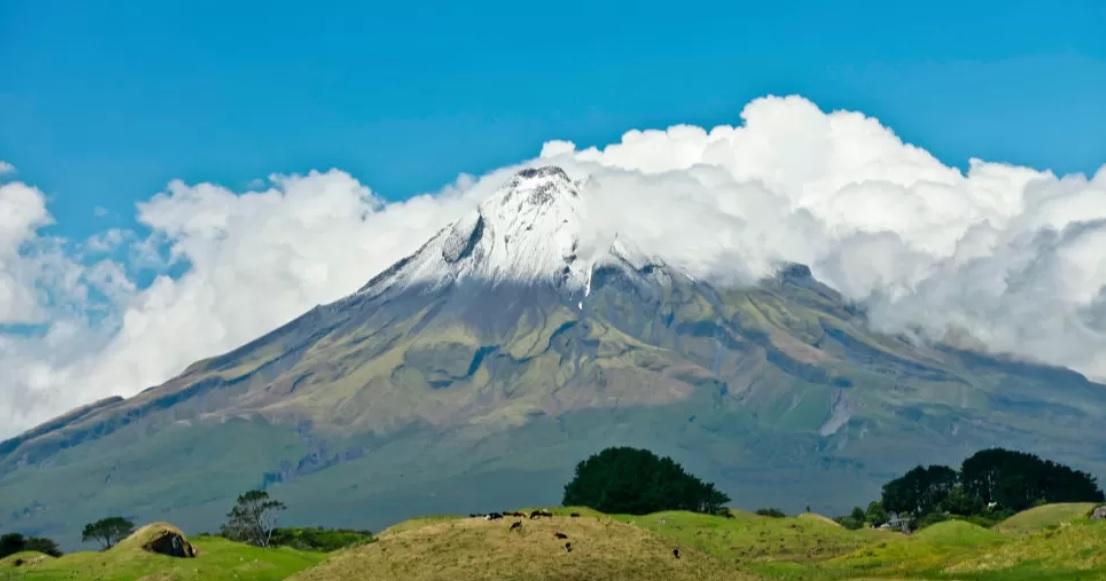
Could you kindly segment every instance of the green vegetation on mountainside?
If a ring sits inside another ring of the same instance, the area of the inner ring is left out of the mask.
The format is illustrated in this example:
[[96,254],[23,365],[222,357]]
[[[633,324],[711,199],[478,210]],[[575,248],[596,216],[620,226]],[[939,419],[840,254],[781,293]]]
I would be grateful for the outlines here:
[[685,468],[744,504],[795,512],[806,505],[829,515],[877,497],[880,484],[918,463],[956,462],[977,449],[1004,442],[1091,469],[1104,441],[1097,435],[1106,409],[1106,391],[1073,373],[880,336],[866,326],[862,314],[799,268],[750,288],[724,289],[657,267],[598,277],[585,301],[536,288],[449,289],[376,302],[361,296],[320,308],[239,349],[192,366],[186,374],[124,402],[112,402],[0,445],[0,530],[35,531],[71,548],[80,538],[71,525],[117,514],[139,521],[163,518],[195,531],[219,521],[237,491],[253,488],[268,490],[290,505],[281,523],[375,529],[420,513],[485,511],[560,500],[574,461],[608,445],[641,447],[674,457],[695,449]]

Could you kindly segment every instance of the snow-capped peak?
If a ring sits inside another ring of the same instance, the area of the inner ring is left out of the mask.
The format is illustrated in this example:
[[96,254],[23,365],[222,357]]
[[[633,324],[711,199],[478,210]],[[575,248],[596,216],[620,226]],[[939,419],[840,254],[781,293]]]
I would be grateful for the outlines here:
[[558,166],[522,169],[501,189],[481,204],[478,209],[438,233],[413,255],[401,261],[369,282],[360,292],[375,294],[398,288],[419,287],[433,288],[468,279],[482,280],[494,284],[506,282],[547,283],[572,291],[585,289],[590,270],[577,256],[582,224],[580,192],[566,173]]

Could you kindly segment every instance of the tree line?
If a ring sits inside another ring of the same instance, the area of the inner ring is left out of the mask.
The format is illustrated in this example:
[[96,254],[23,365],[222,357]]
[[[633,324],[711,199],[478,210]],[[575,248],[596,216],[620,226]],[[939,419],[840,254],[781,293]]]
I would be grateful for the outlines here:
[[867,510],[856,507],[850,514],[838,519],[845,527],[880,526],[895,517],[904,527],[915,528],[954,516],[976,519],[980,524],[990,524],[1015,513],[1041,504],[1065,502],[1103,502],[1104,496],[1094,476],[1053,461],[1043,459],[1031,453],[994,448],[980,451],[965,459],[958,470],[944,465],[918,466],[883,485],[881,499],[870,504]]

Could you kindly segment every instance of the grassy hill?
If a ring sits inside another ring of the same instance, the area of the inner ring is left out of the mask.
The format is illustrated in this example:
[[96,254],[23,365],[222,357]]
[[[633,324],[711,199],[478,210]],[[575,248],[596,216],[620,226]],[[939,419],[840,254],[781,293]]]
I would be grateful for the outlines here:
[[[611,517],[589,515],[578,518],[563,516],[533,520],[512,518],[490,521],[479,518],[434,519],[413,527],[404,526],[385,531],[375,543],[340,553],[321,565],[295,576],[299,580],[333,580],[370,578],[381,580],[484,579],[630,579],[650,580],[735,579],[752,578],[737,572],[723,560],[683,545],[678,559],[672,554],[676,545],[644,528],[631,525]],[[511,524],[521,522],[521,529],[512,531]],[[556,532],[565,535],[566,539],[555,538]],[[566,543],[571,543],[571,550],[566,550]]]
[[[849,531],[816,514],[774,519],[735,510],[730,518],[683,512],[664,512],[643,516],[607,515],[584,509],[556,509],[554,520],[522,521],[525,534],[510,533],[509,525],[517,519],[493,520],[440,516],[404,522],[382,533],[377,543],[336,554],[318,567],[301,572],[295,579],[351,579],[367,574],[380,579],[613,579],[617,578],[728,579],[973,579],[982,581],[1013,579],[1106,579],[1106,522],[1092,522],[1071,505],[1049,505],[1019,514],[992,530],[958,520],[942,522],[911,535],[875,530]],[[574,544],[572,553],[566,553],[551,535],[554,530],[566,533]],[[1025,523],[1051,521],[1064,524],[1044,524],[1032,532]],[[680,547],[681,559],[677,562],[671,555],[671,547]],[[566,516],[579,511],[579,519]]]
[[[675,511],[641,516],[603,514],[589,509],[557,508],[552,519],[529,520],[509,517],[499,520],[442,515],[408,520],[383,531],[375,542],[327,554],[282,548],[260,549],[205,535],[191,540],[201,555],[194,559],[179,559],[144,553],[137,542],[125,542],[108,551],[74,553],[57,559],[34,553],[22,553],[0,560],[0,579],[294,579],[304,581],[342,579],[669,579],[781,579],[794,580],[901,579],[969,580],[1106,579],[1106,522],[1086,518],[1090,505],[1057,504],[1039,507],[1014,516],[991,529],[958,520],[940,522],[911,535],[875,530],[847,530],[816,514],[774,519],[735,510],[730,518]],[[521,530],[511,531],[513,522],[522,522]],[[679,547],[680,559],[672,554]]]
[[1093,509],[1095,505],[1091,503],[1056,503],[1033,508],[1014,515],[995,526],[996,530],[1007,533],[1031,533],[1073,522],[1087,516]]
[[189,539],[200,555],[195,558],[178,558],[150,553],[141,549],[142,539],[135,537],[130,538],[109,550],[100,552],[75,552],[56,558],[29,552],[12,555],[0,562],[0,580],[19,579],[38,580],[73,579],[107,581],[129,581],[137,579],[156,579],[160,581],[244,579],[259,580],[279,580],[317,564],[327,557],[325,553],[297,550],[285,547],[264,549],[229,541],[220,537],[200,536]]

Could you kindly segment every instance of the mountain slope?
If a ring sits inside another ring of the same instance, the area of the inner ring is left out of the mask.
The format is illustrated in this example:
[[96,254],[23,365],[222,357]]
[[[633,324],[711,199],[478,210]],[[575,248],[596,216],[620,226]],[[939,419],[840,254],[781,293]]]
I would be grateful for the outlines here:
[[1104,466],[1106,389],[1070,371],[874,334],[861,312],[796,264],[750,288],[721,288],[632,250],[631,240],[583,256],[583,189],[557,167],[522,171],[496,195],[346,299],[321,307],[230,353],[196,363],[178,377],[131,398],[100,401],[0,444],[0,528],[74,536],[73,523],[110,512],[175,521],[187,527],[213,527],[241,489],[264,485],[290,505],[289,517],[302,522],[376,527],[421,512],[492,509],[557,500],[575,462],[608,444],[637,445],[675,456],[690,469],[716,482],[741,505],[838,510],[876,496],[880,482],[919,462],[954,462],[983,446],[1023,447],[1092,471]]

